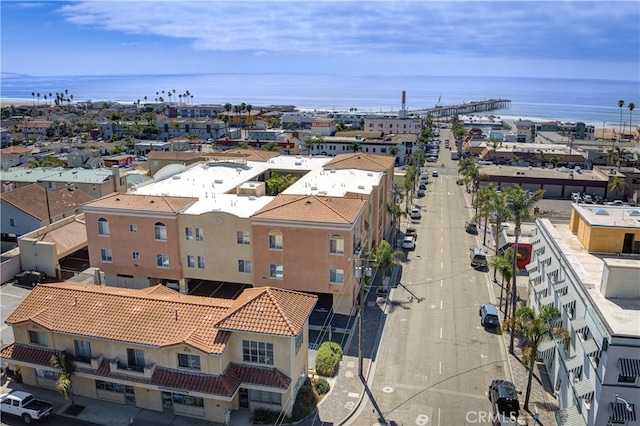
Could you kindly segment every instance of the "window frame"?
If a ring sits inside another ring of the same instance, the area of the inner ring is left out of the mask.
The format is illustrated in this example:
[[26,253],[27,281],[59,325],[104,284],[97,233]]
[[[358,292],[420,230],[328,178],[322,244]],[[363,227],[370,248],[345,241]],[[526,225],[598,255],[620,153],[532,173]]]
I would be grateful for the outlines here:
[[249,340],[242,340],[243,357],[243,361],[246,362],[263,365],[274,365],[274,348],[273,343]]
[[196,228],[195,229],[195,241],[201,242],[204,241],[204,228],[200,228],[198,227]]
[[189,227],[185,227],[185,239],[188,241],[190,241],[194,239],[193,228]]
[[130,224],[129,227],[130,232],[132,233],[136,233],[137,231],[137,224]]
[[33,330],[28,330],[29,339],[29,343],[41,346],[48,346],[48,341],[46,332],[42,332]]
[[156,222],[154,225],[154,237],[155,241],[167,241],[167,229],[165,224],[161,222]]
[[[179,353],[177,354],[178,360],[178,368],[183,368],[196,371],[201,371],[201,367],[200,356],[192,354]],[[185,363],[182,362],[184,359]]]
[[102,218],[98,218],[97,222],[98,226],[98,235],[101,236],[110,236],[110,229],[108,220],[106,218],[100,217]]
[[[167,254],[163,254],[159,253],[158,255],[157,253],[157,259],[156,264],[157,268],[165,269],[169,269],[170,267],[170,262],[169,255]],[[166,261],[166,267],[165,264],[165,259]]]
[[193,255],[187,255],[187,267],[190,268],[195,268],[195,256]]
[[197,268],[200,269],[206,269],[205,257],[203,256],[197,256]]
[[[329,272],[329,280],[330,284],[339,285],[344,285],[344,270],[342,269],[330,269]],[[339,281],[338,278],[342,278]]]
[[103,263],[113,263],[113,257],[112,250],[108,248],[102,248],[100,249],[101,261]]
[[78,361],[82,362],[89,363],[92,357],[91,349],[91,345],[89,341],[78,340],[74,340],[75,357]]
[[[344,255],[345,250],[344,237],[339,234],[332,234],[329,239],[329,253],[333,255]],[[340,249],[340,245],[342,246]]]
[[[238,262],[238,272],[243,273],[252,273],[252,267],[251,260],[239,259]],[[248,263],[248,269],[246,266]]]
[[237,240],[237,244],[244,245],[249,245],[251,244],[250,237],[250,233],[247,231],[238,231],[236,232]]
[[283,235],[281,231],[270,231],[269,234],[269,249],[272,250],[283,250]]
[[[284,277],[284,266],[280,264],[270,264],[269,267],[269,274],[270,278],[277,279],[283,279]],[[278,275],[278,274],[278,269],[280,273],[280,275]]]

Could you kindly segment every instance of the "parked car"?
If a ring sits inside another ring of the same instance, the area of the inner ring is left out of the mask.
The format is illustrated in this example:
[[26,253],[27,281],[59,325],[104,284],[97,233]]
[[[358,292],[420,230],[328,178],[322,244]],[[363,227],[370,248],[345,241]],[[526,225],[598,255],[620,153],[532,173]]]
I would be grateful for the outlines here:
[[24,271],[18,274],[14,278],[18,285],[30,287],[34,287],[38,284],[44,282],[46,275],[42,272],[38,271],[34,271],[28,270],[30,271]]
[[477,269],[483,269],[487,267],[488,263],[486,255],[483,249],[479,248],[470,248],[470,254],[471,266]]
[[413,237],[411,236],[406,236],[406,234],[402,242],[401,247],[404,249],[408,249],[410,250],[415,248],[415,242]]
[[424,197],[425,195],[425,190],[423,189],[419,189],[417,192],[417,196],[420,197]]
[[476,235],[478,234],[477,224],[472,222],[466,222],[465,225],[465,231],[468,233]]
[[593,199],[591,195],[586,194],[582,197],[582,201],[587,204],[592,204],[594,203]]
[[405,231],[404,235],[406,236],[410,236],[414,238],[414,240],[417,240],[417,232],[416,228],[410,227],[408,227]]
[[623,206],[625,203],[621,200],[615,200],[613,201],[607,202],[607,205],[612,206]]
[[572,192],[571,197],[572,201],[576,203],[578,203],[582,201],[582,197],[580,193],[578,192]]
[[410,213],[410,218],[413,220],[420,220],[421,218],[421,214],[420,209],[416,208],[413,208]]
[[10,414],[23,418],[24,423],[30,423],[34,420],[46,419],[53,413],[53,406],[50,402],[35,399],[31,393],[20,391],[13,391],[11,393],[0,395],[0,412]]
[[518,396],[520,393],[516,388],[514,384],[508,381],[500,379],[496,379],[491,382],[488,391],[488,398],[492,405],[492,410],[495,422],[491,424],[504,426],[511,425],[516,426],[527,425],[527,420],[519,418],[520,414]]
[[499,317],[497,309],[494,305],[490,304],[482,304],[479,310],[479,314],[481,317],[481,326],[485,327],[497,328],[500,324]]
[[604,203],[605,202],[603,197],[599,195],[594,195],[593,197],[595,201],[596,205],[597,204],[603,205]]
[[438,171],[437,170],[433,170],[432,172],[432,176],[434,177],[438,177],[439,175]]

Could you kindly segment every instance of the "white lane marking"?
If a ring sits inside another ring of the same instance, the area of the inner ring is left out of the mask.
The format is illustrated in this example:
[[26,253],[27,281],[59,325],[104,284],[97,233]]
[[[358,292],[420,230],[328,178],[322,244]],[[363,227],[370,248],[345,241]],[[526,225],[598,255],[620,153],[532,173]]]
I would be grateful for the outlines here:
[[441,248],[441,254],[443,254],[443,248]]
[[442,311],[443,307],[443,302],[441,299],[440,304],[440,308]]
[[439,373],[441,376],[442,372],[442,364],[443,363],[439,362]]
[[8,297],[6,296],[13,297],[21,299],[25,297],[23,296],[15,295],[3,293],[2,296],[3,297]]
[[443,329],[441,326],[440,331],[440,339],[442,339],[443,333]]
[[443,269],[443,262],[441,262],[441,269]]

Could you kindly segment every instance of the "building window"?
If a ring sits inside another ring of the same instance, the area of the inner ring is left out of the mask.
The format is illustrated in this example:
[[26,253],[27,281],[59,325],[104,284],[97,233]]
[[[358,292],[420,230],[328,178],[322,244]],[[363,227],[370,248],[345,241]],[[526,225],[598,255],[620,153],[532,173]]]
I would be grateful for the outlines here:
[[632,376],[628,376],[620,375],[618,377],[618,383],[624,383],[631,384],[635,384],[636,380],[636,377]]
[[16,220],[12,218],[10,220],[10,227],[16,227]]
[[101,249],[101,261],[104,263],[112,263],[113,259],[112,258],[112,250],[110,249]]
[[273,278],[283,278],[283,265],[271,264],[270,265],[270,277]]
[[284,249],[283,248],[283,236],[281,232],[279,231],[271,231],[269,234],[269,249],[280,250]]
[[275,405],[281,405],[281,394],[273,392],[255,390],[251,389],[249,391],[249,397],[252,402],[256,402]]
[[192,255],[187,255],[187,264],[188,268],[195,268],[195,257]]
[[205,260],[204,256],[199,256],[197,257],[198,267],[200,269],[205,269]]
[[304,338],[303,334],[304,328],[302,328],[295,338],[295,350],[296,354],[297,354],[302,346]]
[[127,363],[128,367],[135,370],[142,371],[145,366],[144,355],[144,351],[139,349],[135,349],[127,348]]
[[330,253],[333,254],[340,254],[340,255],[344,254],[344,240],[342,236],[340,235],[335,234],[330,237]]
[[199,371],[201,369],[200,362],[200,356],[194,355],[179,353],[178,356],[178,367],[185,368]]
[[45,346],[47,346],[47,337],[45,333],[44,332],[40,332],[29,330],[29,339],[30,343]]
[[245,231],[237,231],[237,242],[238,244],[249,245],[250,243],[250,236],[249,232]]
[[196,228],[196,241],[204,241],[204,229],[202,228]]
[[344,270],[340,269],[331,269],[330,272],[330,283],[333,284],[343,284],[344,282]]
[[204,400],[203,398],[185,394],[164,392],[164,390],[161,394],[162,399],[164,408],[172,409],[174,404],[178,404],[183,405],[204,408]]
[[273,350],[273,344],[269,343],[253,341],[243,340],[243,361],[248,362],[269,365],[274,365]]
[[244,273],[250,273],[252,272],[251,261],[249,260],[238,260],[238,271]]
[[156,222],[154,226],[155,236],[155,240],[162,241],[167,241],[167,234],[166,227],[163,223],[159,222]]
[[82,362],[89,363],[92,357],[91,353],[91,349],[90,342],[86,341],[74,340],[75,352],[75,356],[77,360]]
[[109,236],[110,234],[109,225],[107,219],[103,218],[99,218],[98,221],[98,235],[105,236]]
[[112,392],[123,393],[125,392],[125,385],[120,384],[116,383],[103,381],[99,380],[94,381],[96,385],[96,389],[106,391]]
[[60,376],[58,372],[41,369],[36,369],[36,376],[40,378],[57,381],[58,380]]
[[135,224],[130,224],[129,229],[130,227],[130,232],[134,233],[137,232],[137,225]]
[[165,254],[157,254],[157,267],[160,268],[169,268],[169,256]]
[[132,251],[132,257],[134,260],[138,260],[140,259],[140,255],[139,252],[134,251],[133,253]]
[[185,234],[186,240],[193,240],[193,229],[189,227],[186,227],[185,230]]

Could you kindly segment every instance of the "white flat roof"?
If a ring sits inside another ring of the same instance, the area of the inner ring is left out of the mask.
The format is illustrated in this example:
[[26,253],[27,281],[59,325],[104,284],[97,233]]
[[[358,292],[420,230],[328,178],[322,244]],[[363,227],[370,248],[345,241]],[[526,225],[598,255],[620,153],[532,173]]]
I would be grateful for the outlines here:
[[577,237],[570,230],[568,224],[555,224],[547,219],[543,219],[551,229],[555,231],[557,237],[556,242],[584,284],[583,288],[593,300],[595,306],[603,315],[602,320],[608,324],[615,335],[640,336],[640,299],[626,299],[620,298],[608,299],[601,293],[601,289],[604,266],[603,257],[611,264],[613,259],[624,261],[624,266],[631,266],[636,265],[640,274],[640,262],[636,259],[618,259],[614,256],[598,256],[591,254],[582,246]]
[[284,194],[303,195],[323,195],[341,197],[348,193],[363,194],[370,194],[374,186],[379,185],[382,176],[382,172],[377,172],[349,169],[336,169],[326,170],[319,168],[311,171],[297,181],[283,192]]
[[202,162],[194,164],[184,171],[162,180],[152,182],[134,189],[131,193],[145,195],[189,197],[194,197],[200,199],[186,210],[184,214],[200,214],[212,211],[220,211],[233,214],[239,217],[248,217],[268,204],[275,197],[267,196],[236,195],[235,189],[250,181],[254,181],[260,176],[269,170],[281,173],[298,173],[322,170],[322,166],[332,159],[329,157],[277,156],[265,162],[248,161],[246,165],[241,165],[232,163]]
[[640,207],[628,206],[619,206],[576,204],[572,204],[572,207],[592,226],[620,227],[627,228],[640,228]]

